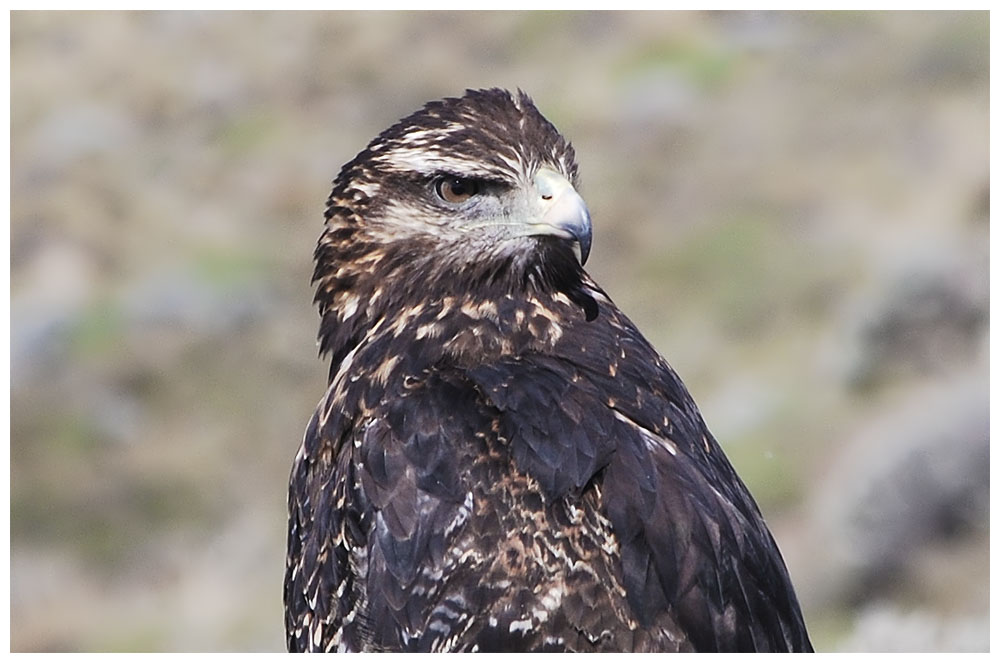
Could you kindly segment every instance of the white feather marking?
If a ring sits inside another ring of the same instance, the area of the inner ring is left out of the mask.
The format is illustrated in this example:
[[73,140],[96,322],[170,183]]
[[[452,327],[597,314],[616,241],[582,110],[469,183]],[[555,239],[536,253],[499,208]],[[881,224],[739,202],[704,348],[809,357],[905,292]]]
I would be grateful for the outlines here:
[[432,322],[430,323],[426,323],[419,326],[416,331],[416,339],[422,339],[426,337],[436,337],[440,332],[440,326]]
[[678,453],[676,446],[671,440],[652,431],[640,425],[624,415],[617,410],[613,410],[613,416],[620,421],[629,425],[636,429],[648,447],[652,450],[659,448],[664,449],[674,456]]
[[546,594],[540,598],[542,605],[549,611],[555,610],[561,603],[564,593],[564,587],[563,583],[559,583],[552,586]]
[[357,309],[359,301],[359,297],[355,294],[351,294],[341,306],[342,316],[344,320],[345,320],[353,316]]
[[531,628],[532,624],[530,618],[525,620],[516,620],[511,622],[509,628],[509,632],[512,633],[519,631],[527,632]]

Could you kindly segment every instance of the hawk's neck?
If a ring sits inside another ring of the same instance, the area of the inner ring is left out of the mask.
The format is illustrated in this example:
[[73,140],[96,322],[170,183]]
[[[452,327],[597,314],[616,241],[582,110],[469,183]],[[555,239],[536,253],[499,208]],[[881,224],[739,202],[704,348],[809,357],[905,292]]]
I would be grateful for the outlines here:
[[550,350],[571,326],[595,318],[599,310],[594,297],[603,295],[592,284],[567,246],[541,240],[528,260],[506,256],[487,260],[456,260],[416,241],[390,245],[366,244],[363,240],[332,242],[328,230],[316,249],[316,299],[322,318],[319,336],[321,352],[332,355],[331,379],[346,356],[364,346],[374,346],[371,351],[387,354],[399,351],[423,356],[430,364],[445,358],[461,364],[473,364],[503,356]]

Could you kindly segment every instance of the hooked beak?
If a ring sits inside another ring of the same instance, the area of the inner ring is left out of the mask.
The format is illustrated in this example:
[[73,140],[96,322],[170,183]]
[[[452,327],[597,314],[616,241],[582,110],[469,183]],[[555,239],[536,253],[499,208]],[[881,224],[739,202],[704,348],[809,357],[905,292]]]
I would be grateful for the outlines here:
[[543,211],[540,220],[532,225],[533,235],[548,235],[570,240],[575,243],[574,250],[581,265],[585,264],[590,252],[592,237],[592,227],[589,212],[584,201],[571,184],[563,175],[547,168],[540,168],[533,179]]

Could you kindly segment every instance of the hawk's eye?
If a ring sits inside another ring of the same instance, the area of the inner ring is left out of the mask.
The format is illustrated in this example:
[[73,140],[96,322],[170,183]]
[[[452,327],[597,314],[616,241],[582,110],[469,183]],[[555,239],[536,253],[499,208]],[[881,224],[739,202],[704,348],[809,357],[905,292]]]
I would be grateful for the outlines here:
[[449,203],[461,203],[466,201],[479,192],[479,181],[474,179],[469,179],[452,176],[443,176],[437,180],[435,187],[436,193],[440,198]]

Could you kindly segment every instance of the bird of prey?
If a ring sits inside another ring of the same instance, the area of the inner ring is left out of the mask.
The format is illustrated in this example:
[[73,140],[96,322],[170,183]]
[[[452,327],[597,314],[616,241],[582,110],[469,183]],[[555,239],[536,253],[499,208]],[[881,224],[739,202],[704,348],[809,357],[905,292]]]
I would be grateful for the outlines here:
[[490,88],[432,102],[386,130],[343,167],[334,183],[314,257],[320,352],[331,357],[328,387],[310,421],[291,473],[284,603],[287,646],[292,651],[801,651],[812,648],[784,562],[755,502],[730,465],[677,374],[582,268],[591,248],[591,216],[576,189],[577,167],[572,147],[524,93]]

